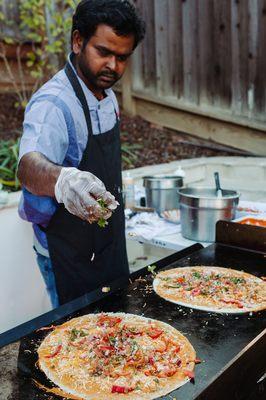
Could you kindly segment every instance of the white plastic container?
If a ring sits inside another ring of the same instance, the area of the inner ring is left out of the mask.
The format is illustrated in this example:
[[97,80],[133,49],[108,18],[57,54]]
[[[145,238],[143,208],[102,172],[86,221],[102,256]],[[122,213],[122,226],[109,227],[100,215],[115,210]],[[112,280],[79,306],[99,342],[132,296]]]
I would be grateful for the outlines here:
[[130,209],[130,208],[134,207],[135,203],[135,193],[134,180],[130,173],[129,172],[125,172],[127,173],[123,176],[123,192],[124,204],[126,209]]
[[177,169],[174,173],[175,176],[176,174],[176,176],[184,178],[186,174],[185,173],[185,172],[182,168],[180,164]]

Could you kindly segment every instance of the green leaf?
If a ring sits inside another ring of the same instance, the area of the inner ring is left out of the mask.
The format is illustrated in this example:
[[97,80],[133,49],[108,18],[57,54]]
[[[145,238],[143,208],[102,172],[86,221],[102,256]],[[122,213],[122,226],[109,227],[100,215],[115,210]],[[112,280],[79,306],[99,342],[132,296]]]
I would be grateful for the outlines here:
[[99,227],[103,228],[108,225],[108,223],[105,219],[101,217],[98,221],[97,223]]
[[15,43],[13,39],[9,37],[4,37],[4,41],[5,43],[10,45]]
[[147,270],[153,274],[154,274],[154,272],[157,267],[154,265],[149,265],[147,268]]
[[[100,217],[97,223],[99,227],[103,228],[108,225],[108,222],[102,217]],[[104,213],[105,210],[106,212],[107,206],[103,199],[101,199],[101,198],[97,200],[98,203],[101,207]]]

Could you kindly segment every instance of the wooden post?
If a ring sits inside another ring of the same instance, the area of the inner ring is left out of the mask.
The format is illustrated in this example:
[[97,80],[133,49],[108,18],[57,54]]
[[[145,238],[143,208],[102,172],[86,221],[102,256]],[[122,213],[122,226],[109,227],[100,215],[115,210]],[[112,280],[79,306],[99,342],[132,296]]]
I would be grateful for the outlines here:
[[129,115],[132,116],[136,115],[136,110],[135,101],[132,95],[132,61],[130,60],[126,70],[122,79],[122,107],[125,112]]

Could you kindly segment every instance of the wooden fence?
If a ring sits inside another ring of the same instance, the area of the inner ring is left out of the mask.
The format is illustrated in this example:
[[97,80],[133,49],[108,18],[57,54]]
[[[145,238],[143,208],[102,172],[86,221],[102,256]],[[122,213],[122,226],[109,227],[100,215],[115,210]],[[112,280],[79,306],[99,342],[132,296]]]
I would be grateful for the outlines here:
[[[154,122],[233,145],[266,155],[266,93],[266,0],[135,0],[137,5],[147,24],[147,32],[144,42],[137,50],[132,62],[131,73],[127,73],[123,83],[123,105],[129,111],[139,113]],[[254,146],[249,140],[250,132],[257,141]],[[238,133],[234,137],[230,137],[232,132]]]

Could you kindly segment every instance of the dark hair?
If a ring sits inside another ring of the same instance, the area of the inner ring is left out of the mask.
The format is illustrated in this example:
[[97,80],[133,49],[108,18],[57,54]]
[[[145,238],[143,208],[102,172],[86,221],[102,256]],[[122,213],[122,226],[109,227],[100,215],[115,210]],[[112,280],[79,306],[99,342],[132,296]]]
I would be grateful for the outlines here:
[[145,23],[138,14],[134,6],[127,0],[82,0],[78,5],[74,15],[73,16],[73,22],[71,36],[71,43],[73,39],[73,31],[78,30],[80,34],[85,40],[84,46],[94,34],[99,24],[105,24],[113,28],[117,35],[124,36],[134,35],[135,39],[134,49],[144,37],[145,33]]

